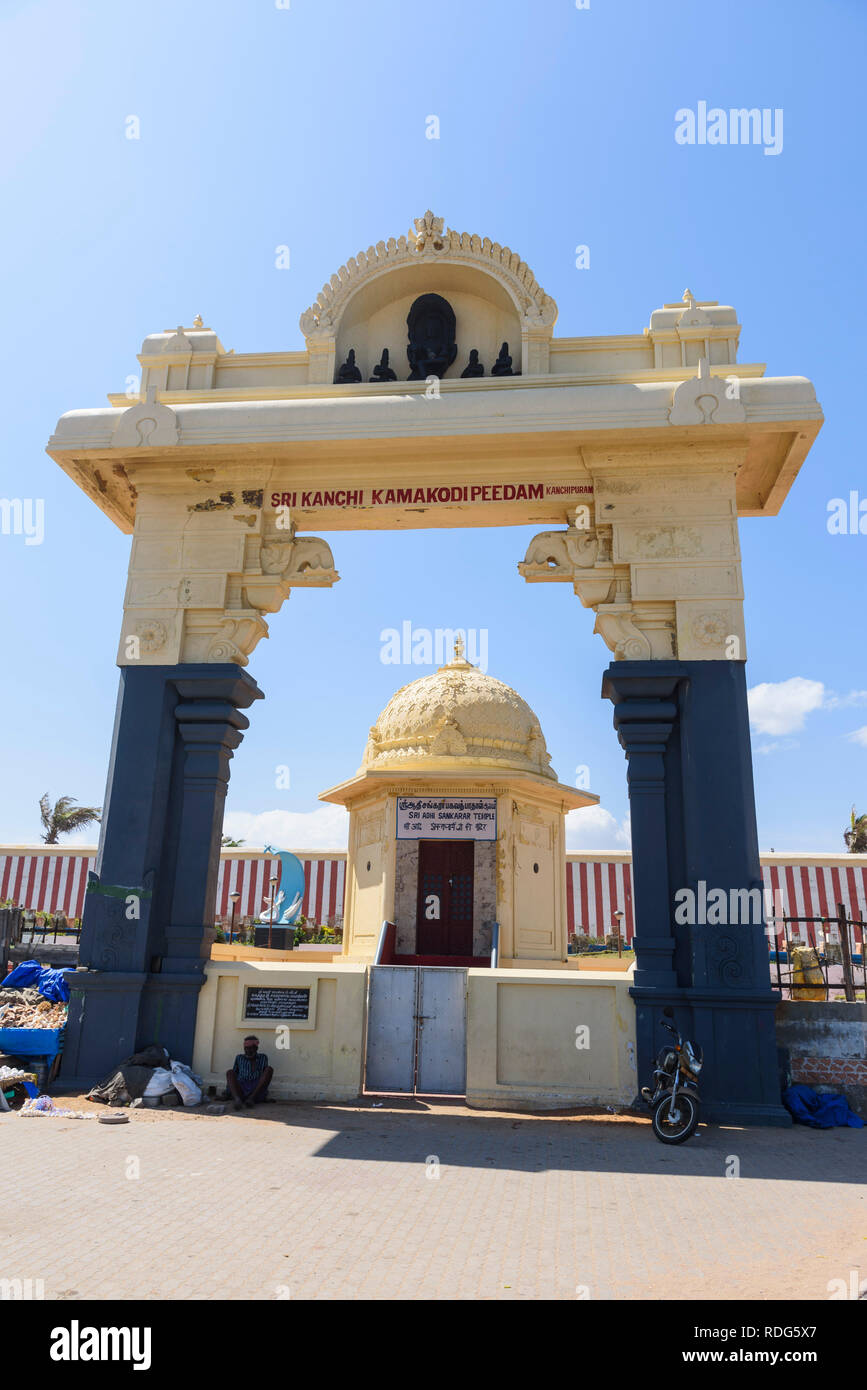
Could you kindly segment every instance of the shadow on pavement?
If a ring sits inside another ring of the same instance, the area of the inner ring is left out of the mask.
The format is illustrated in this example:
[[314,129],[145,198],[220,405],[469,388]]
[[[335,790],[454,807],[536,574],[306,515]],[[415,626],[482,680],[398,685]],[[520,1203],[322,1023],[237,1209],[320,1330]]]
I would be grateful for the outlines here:
[[[225,1115],[237,1120],[323,1132],[316,1158],[419,1163],[435,1156],[443,1166],[522,1172],[558,1171],[569,1172],[651,1173],[724,1177],[733,1157],[740,1161],[740,1178],[862,1184],[867,1147],[867,1130],[837,1129],[819,1132],[799,1125],[790,1128],[701,1125],[697,1135],[681,1146],[662,1145],[653,1136],[648,1118],[638,1114],[613,1114],[597,1110],[543,1112],[488,1112],[468,1109],[462,1099],[413,1096],[365,1096],[351,1103],[272,1102],[237,1113],[227,1107]],[[193,1120],[197,1112],[189,1111],[183,1118]]]

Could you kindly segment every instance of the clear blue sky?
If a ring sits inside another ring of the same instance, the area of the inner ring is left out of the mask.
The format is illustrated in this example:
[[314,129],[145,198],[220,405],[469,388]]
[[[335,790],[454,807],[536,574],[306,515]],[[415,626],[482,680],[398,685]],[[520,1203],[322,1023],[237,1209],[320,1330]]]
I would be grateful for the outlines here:
[[[818,682],[765,692],[762,729],[753,736],[761,846],[836,850],[852,802],[867,810],[867,723],[864,602],[866,537],[827,534],[827,501],[867,487],[863,434],[864,241],[863,80],[867,12],[861,0],[730,0],[723,6],[643,0],[592,0],[588,11],[567,0],[442,0],[436,5],[297,0],[282,10],[272,0],[2,1],[0,32],[3,449],[0,496],[45,498],[45,543],[0,535],[0,582],[4,599],[0,843],[37,841],[40,793],[102,802],[117,679],[114,663],[129,543],[43,453],[58,416],[123,389],[144,335],[202,315],[228,348],[259,352],[304,346],[296,321],[326,278],[361,247],[404,231],[429,205],[455,229],[477,232],[517,249],[559,305],[562,336],[641,332],[654,308],[684,292],[735,305],[743,325],[740,361],[767,363],[768,375],[805,374],[814,381],[828,420],[779,518],[741,522],[751,685]],[[516,686],[538,712],[562,781],[584,763],[609,815],[584,842],[615,847],[628,811],[624,761],[598,688],[609,654],[568,585],[528,586],[516,574],[528,533],[493,531],[331,536],[342,581],[333,591],[295,591],[249,666],[267,695],[233,764],[229,825],[274,810],[299,838],[320,792],[357,768],[368,728],[396,686],[425,672],[380,663],[380,631],[409,618],[416,626],[487,628],[490,672]],[[776,157],[754,147],[682,146],[674,142],[675,111],[698,104],[783,108],[784,147]],[[422,575],[421,598],[400,597],[408,566]],[[275,270],[275,246],[290,245],[291,270]],[[274,789],[276,765],[291,767],[290,790]],[[590,245],[590,270],[575,269],[576,244]],[[441,139],[425,139],[427,115],[440,117]],[[125,139],[127,116],[140,118],[141,139]]]

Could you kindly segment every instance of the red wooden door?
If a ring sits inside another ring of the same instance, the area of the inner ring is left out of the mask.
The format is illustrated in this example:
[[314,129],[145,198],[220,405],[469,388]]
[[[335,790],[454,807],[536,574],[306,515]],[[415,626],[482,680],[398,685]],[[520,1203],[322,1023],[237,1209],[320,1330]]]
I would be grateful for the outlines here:
[[473,953],[473,893],[474,843],[470,841],[419,841],[418,897],[416,953],[420,955],[442,955],[471,957]]

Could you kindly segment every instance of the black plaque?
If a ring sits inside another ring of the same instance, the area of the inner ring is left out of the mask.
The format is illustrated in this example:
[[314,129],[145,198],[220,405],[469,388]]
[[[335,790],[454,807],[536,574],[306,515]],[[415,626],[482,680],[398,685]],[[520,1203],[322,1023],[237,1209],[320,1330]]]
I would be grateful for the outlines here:
[[247,987],[244,1019],[290,1019],[305,1020],[309,1019],[310,988],[274,987]]

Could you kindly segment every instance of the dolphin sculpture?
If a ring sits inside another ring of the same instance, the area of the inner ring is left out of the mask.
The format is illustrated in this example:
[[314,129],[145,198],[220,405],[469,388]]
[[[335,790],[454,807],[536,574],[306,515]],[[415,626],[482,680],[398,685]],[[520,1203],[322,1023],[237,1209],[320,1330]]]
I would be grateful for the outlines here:
[[[305,882],[303,864],[294,854],[265,845],[265,851],[278,859],[280,868],[278,891],[275,896],[272,915],[270,898],[264,900],[263,910],[259,913],[259,920],[264,923],[272,923],[282,925],[291,925],[300,914],[303,902]],[[283,906],[288,897],[288,906]]]

